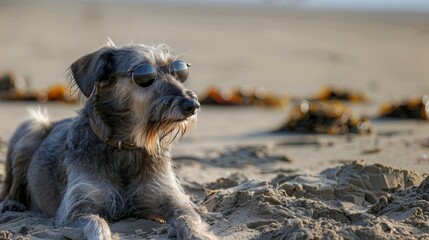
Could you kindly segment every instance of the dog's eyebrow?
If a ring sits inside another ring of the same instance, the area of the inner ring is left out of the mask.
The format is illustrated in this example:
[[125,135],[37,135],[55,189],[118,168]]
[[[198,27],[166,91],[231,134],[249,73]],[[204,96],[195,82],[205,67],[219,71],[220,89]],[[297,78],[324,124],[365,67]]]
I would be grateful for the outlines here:
[[129,71],[132,71],[136,69],[136,67],[140,66],[138,65],[147,64],[152,64],[147,61],[143,61],[141,62],[140,62],[132,67]]
[[128,73],[136,69],[139,65],[146,64],[150,64],[150,63],[143,61],[139,63],[135,65],[134,65],[130,68],[129,69],[124,71],[118,72],[119,74],[123,74]]

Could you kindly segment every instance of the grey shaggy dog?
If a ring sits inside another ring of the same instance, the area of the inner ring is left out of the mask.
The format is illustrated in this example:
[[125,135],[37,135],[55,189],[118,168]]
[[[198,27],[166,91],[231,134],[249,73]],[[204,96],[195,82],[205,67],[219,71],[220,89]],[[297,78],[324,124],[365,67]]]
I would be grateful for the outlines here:
[[[79,59],[70,66],[70,73],[72,80],[87,98],[84,106],[77,117],[54,122],[50,122],[46,115],[39,111],[33,112],[33,119],[22,124],[11,138],[7,154],[5,186],[2,195],[3,201],[0,207],[2,211],[22,211],[26,209],[39,212],[49,217],[56,217],[56,226],[68,226],[82,228],[86,239],[111,239],[112,235],[107,221],[114,221],[129,217],[163,220],[170,224],[168,236],[180,239],[212,239],[216,238],[207,228],[190,199],[185,193],[174,173],[170,152],[170,143],[178,136],[182,135],[195,124],[199,104],[195,94],[183,86],[173,74],[159,70],[178,58],[164,45],[154,47],[136,44],[117,47],[109,40],[107,44],[98,50]],[[153,84],[147,87],[141,87],[135,84],[130,76],[112,77],[112,73],[132,71],[138,64],[149,63],[157,69],[157,76]]]

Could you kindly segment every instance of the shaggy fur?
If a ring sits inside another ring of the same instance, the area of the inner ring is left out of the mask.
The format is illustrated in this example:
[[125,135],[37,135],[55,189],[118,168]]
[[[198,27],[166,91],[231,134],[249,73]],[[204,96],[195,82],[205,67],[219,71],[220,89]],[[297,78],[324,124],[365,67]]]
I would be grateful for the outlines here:
[[[121,77],[111,77],[110,73],[129,71],[141,63],[149,63],[157,67],[166,65],[178,58],[164,45],[154,47],[142,45],[130,45],[117,48],[111,41],[106,46],[77,60],[69,69],[72,80],[87,98],[84,106],[80,111],[78,117],[51,123],[45,115],[36,111],[32,120],[23,123],[12,137],[7,154],[7,174],[3,194],[2,211],[10,210],[19,211],[26,209],[39,212],[50,217],[56,217],[57,226],[69,226],[83,228],[86,239],[111,239],[111,233],[107,221],[114,221],[129,217],[153,219],[164,218],[171,226],[169,236],[175,236],[179,239],[215,239],[214,235],[207,230],[190,199],[184,192],[174,173],[170,153],[170,144],[177,137],[182,135],[196,123],[196,112],[190,114],[183,110],[182,102],[186,100],[194,101],[196,110],[199,106],[196,95],[171,75],[159,71],[156,80],[151,86],[144,88],[135,85],[129,76]],[[133,142],[138,148],[133,149],[121,149],[106,143],[106,139]],[[98,130],[98,134],[90,127],[91,120]]]

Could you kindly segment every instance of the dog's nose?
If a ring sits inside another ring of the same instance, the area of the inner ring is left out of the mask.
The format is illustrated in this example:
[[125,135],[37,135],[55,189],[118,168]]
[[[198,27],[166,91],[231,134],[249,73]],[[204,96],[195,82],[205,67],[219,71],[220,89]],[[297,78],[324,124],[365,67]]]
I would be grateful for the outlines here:
[[197,110],[200,106],[200,105],[196,100],[190,99],[184,99],[181,104],[181,108],[183,113],[186,117],[193,116],[191,115],[195,114],[196,108]]

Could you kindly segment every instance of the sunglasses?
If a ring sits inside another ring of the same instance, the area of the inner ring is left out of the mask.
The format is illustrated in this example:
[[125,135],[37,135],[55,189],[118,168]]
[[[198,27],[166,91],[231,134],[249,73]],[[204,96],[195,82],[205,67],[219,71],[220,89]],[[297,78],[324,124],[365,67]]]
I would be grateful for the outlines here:
[[[108,76],[113,77],[128,75],[127,76],[131,75],[132,80],[135,84],[141,87],[147,87],[151,86],[156,79],[157,75],[157,69],[149,63],[145,63],[137,66],[132,70],[124,72],[113,73]],[[170,65],[166,66],[161,66],[157,67],[164,73],[168,73],[177,79],[182,83],[186,81],[188,77],[189,73],[189,67],[191,67],[191,64],[180,60],[174,60]]]

